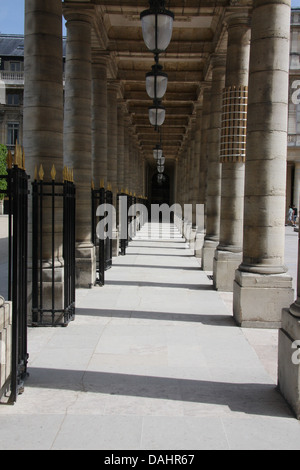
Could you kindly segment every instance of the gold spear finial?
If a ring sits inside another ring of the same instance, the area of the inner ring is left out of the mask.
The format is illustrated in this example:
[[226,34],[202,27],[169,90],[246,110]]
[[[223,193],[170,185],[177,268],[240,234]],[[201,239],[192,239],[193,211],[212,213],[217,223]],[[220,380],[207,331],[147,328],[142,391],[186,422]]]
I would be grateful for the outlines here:
[[66,166],[64,166],[63,171],[63,181],[66,181],[67,179],[67,170]]
[[35,166],[34,175],[34,180],[37,181],[38,175],[37,165]]
[[8,169],[12,169],[13,163],[13,159],[12,154],[10,150],[8,150],[7,157],[7,167]]
[[91,189],[94,190],[95,188],[94,180],[92,178],[91,183]]
[[105,185],[104,183],[104,179],[101,179],[100,182],[100,189],[104,189]]
[[54,163],[51,170],[51,175],[52,181],[55,181],[56,175],[56,171]]
[[25,172],[25,150],[23,146],[22,153],[22,167]]
[[44,166],[40,165],[39,176],[40,181],[43,181],[44,177],[44,172],[43,167]]

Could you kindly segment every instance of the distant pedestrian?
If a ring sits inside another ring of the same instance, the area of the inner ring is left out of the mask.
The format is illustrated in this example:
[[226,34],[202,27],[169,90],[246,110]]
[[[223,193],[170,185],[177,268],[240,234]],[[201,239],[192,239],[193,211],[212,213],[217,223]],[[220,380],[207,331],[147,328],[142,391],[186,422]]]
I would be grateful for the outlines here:
[[293,205],[293,217],[294,227],[296,227],[296,223],[298,216],[298,211],[295,205]]
[[289,206],[288,217],[288,225],[292,225],[293,227],[294,223],[294,211],[292,205]]

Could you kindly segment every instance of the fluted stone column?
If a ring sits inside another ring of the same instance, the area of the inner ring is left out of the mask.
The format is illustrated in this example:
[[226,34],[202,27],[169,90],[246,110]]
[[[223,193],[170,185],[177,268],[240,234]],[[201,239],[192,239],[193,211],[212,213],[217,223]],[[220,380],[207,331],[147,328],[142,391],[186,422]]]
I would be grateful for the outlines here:
[[234,285],[234,315],[237,323],[243,326],[272,327],[280,327],[282,308],[290,305],[293,300],[292,280],[284,265],[285,229],[285,202],[287,143],[289,55],[290,8],[290,0],[255,0],[253,9],[249,83],[247,151],[245,171],[244,233],[243,250],[243,261],[236,273]]
[[225,57],[215,56],[212,59],[212,65],[213,69],[212,74],[211,102],[210,119],[210,126],[208,132],[208,141],[207,145],[208,159],[207,186],[207,219],[206,234],[203,249],[202,269],[206,271],[213,271],[213,263],[214,253],[219,241],[220,217],[221,176],[220,149],[221,124],[222,95],[225,82]]
[[[44,182],[52,181],[51,172],[52,166],[55,165],[57,181],[62,181],[63,160],[63,88],[62,65],[62,7],[61,0],[54,0],[50,2],[40,2],[40,0],[25,0],[25,48],[24,52],[25,66],[23,143],[25,151],[27,172],[34,181],[35,167],[38,171],[42,164],[44,172]],[[51,282],[47,286],[47,280],[51,281],[52,255],[51,246],[51,207],[44,200],[43,223],[43,233],[39,235],[43,242],[43,268],[44,290],[43,294],[44,308],[52,308],[52,295]],[[57,235],[54,246],[56,278],[55,287],[55,308],[59,310],[64,308],[64,293],[63,289],[64,275],[62,245],[62,207],[56,207],[56,231]],[[29,204],[29,231],[31,232],[32,215],[31,210],[31,204]],[[31,259],[31,252],[29,252],[29,266]],[[32,278],[29,272],[29,283]],[[31,299],[31,293],[27,298]]]
[[220,233],[220,242],[215,252],[213,268],[214,287],[218,290],[232,292],[235,273],[242,260],[244,194],[245,160],[245,151],[247,120],[247,108],[250,42],[251,37],[249,12],[241,13],[237,12],[229,15],[227,19],[228,29],[228,39],[225,86],[223,98],[221,153],[222,169],[221,198]]
[[106,188],[107,182],[107,68],[108,56],[97,56],[93,56],[92,71],[93,107],[92,131],[93,141],[93,177],[96,189],[100,187],[100,181]]
[[92,10],[86,10],[76,11],[70,8],[65,10],[64,14],[67,21],[67,41],[66,64],[64,140],[64,163],[74,169],[74,178],[76,186],[76,283],[78,287],[89,287],[94,284],[96,276],[96,267],[95,248],[92,242],[91,203],[92,157],[92,79],[91,56],[91,34]]

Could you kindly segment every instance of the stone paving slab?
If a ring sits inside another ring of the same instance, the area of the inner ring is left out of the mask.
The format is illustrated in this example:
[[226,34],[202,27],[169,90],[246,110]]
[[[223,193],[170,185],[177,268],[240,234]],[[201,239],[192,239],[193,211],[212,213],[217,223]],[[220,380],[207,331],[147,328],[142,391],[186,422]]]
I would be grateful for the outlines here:
[[288,449],[300,449],[300,425],[277,390],[274,364],[268,368],[267,350],[275,347],[275,332],[266,330],[245,330],[236,326],[229,308],[230,301],[212,289],[212,283],[177,232],[176,238],[159,240],[155,231],[149,240],[145,227],[130,245],[127,256],[114,259],[113,268],[106,273],[106,287],[77,291],[77,311],[75,320],[66,328],[29,329],[29,377],[26,382],[25,392],[14,406],[0,405],[0,449],[94,449],[115,450]]

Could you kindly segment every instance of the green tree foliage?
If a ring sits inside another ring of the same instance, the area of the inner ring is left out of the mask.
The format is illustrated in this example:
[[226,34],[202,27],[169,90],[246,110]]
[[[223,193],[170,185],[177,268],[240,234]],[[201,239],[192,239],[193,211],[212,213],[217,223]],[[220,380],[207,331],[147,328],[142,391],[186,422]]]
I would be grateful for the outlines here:
[[[1,144],[0,145],[0,176],[2,175],[6,175],[7,173],[6,168],[7,148],[5,145]],[[0,180],[0,190],[6,190],[7,188],[7,184],[5,180],[1,179]],[[1,201],[4,197],[4,194],[0,194],[0,199]]]

